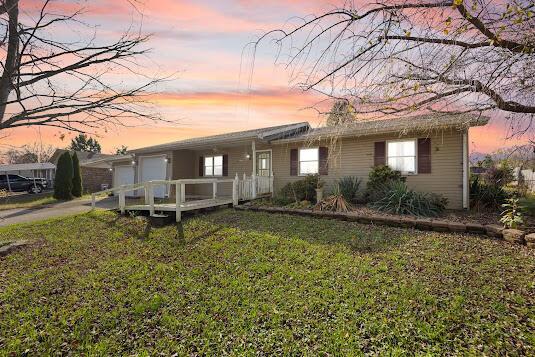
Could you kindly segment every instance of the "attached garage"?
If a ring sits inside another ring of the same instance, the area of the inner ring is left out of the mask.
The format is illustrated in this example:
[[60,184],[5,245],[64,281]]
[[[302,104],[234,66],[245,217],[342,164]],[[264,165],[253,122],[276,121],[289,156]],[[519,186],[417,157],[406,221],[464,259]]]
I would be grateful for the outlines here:
[[132,165],[125,165],[123,166],[115,166],[114,169],[113,183],[113,187],[117,187],[121,185],[133,184],[135,179],[134,168]]
[[[153,180],[167,180],[167,169],[168,163],[165,155],[159,155],[157,156],[140,156],[138,161],[139,167],[139,182],[145,182]],[[154,187],[154,197],[162,198],[166,196],[167,189],[164,185]]]

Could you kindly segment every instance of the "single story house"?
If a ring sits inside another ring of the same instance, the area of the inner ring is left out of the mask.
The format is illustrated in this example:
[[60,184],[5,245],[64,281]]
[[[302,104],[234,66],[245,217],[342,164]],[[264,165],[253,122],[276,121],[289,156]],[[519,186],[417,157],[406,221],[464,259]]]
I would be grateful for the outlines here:
[[[359,121],[343,127],[329,127],[313,128],[305,122],[184,140],[132,150],[127,155],[109,161],[113,168],[113,186],[145,182],[153,180],[167,180],[209,178],[254,178],[258,185],[268,185],[261,192],[277,192],[286,184],[309,174],[319,174],[328,187],[343,176],[358,176],[365,183],[372,166],[386,164],[402,172],[409,187],[419,191],[439,193],[447,198],[449,209],[469,208],[469,185],[468,136],[470,127],[485,125],[489,120],[484,116],[435,114],[371,121]],[[210,197],[212,185],[188,185],[185,196]],[[154,192],[155,197],[173,197],[173,185],[159,187]],[[232,184],[217,194],[231,194]]]

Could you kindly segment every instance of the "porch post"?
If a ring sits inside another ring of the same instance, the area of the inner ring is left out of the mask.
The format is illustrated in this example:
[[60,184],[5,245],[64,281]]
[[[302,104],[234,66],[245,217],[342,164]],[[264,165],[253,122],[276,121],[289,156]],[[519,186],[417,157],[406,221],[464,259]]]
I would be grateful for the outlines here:
[[180,205],[182,202],[182,197],[181,199],[182,194],[181,185],[178,183],[175,184],[175,189],[176,193],[175,194],[176,214],[176,222],[180,222],[181,220],[181,209]]
[[252,150],[253,168],[253,172],[251,177],[252,179],[252,197],[253,199],[256,198],[256,194],[257,190],[256,185],[256,149],[255,140],[253,140],[252,143]]

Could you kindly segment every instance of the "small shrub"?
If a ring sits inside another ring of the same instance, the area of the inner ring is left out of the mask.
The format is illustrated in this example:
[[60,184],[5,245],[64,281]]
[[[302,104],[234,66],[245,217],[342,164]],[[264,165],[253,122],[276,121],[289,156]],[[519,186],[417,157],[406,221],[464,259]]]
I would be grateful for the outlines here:
[[501,214],[501,218],[500,220],[506,228],[510,228],[515,229],[523,224],[523,213],[522,215],[523,207],[519,203],[519,198],[508,198],[507,203],[501,204],[504,210]]
[[287,184],[280,190],[279,196],[285,197],[289,199],[293,202],[299,202],[304,200],[311,201],[315,201],[316,191],[315,193],[316,188],[321,187],[322,183],[320,180],[319,175],[308,175],[303,179],[293,182]]
[[507,199],[508,195],[504,188],[498,185],[491,185],[481,182],[477,176],[472,180],[470,187],[470,204],[472,208],[478,211],[483,210],[494,210],[499,208]]
[[388,187],[391,183],[396,182],[403,182],[404,180],[399,171],[394,171],[389,167],[385,165],[379,165],[381,166],[376,166],[370,171],[367,184],[367,192],[366,196],[368,201],[375,201],[381,197],[386,187]]
[[278,196],[273,197],[272,202],[273,205],[278,206],[285,206],[295,201],[293,201],[293,200],[288,197],[280,195],[276,195]]
[[381,197],[376,201],[371,203],[370,206],[381,211],[396,214],[405,214],[419,216],[438,216],[445,210],[447,203],[447,198],[437,194],[417,192],[409,189],[405,183],[400,181],[395,181],[382,188],[381,193]]
[[347,201],[351,203],[356,203],[360,185],[361,181],[356,177],[350,176],[346,176],[337,181],[337,185],[341,194],[345,199]]
[[72,186],[72,195],[76,197],[81,197],[83,189],[82,188],[82,182],[81,171],[78,157],[77,156],[76,152],[74,152],[72,156],[73,173]]
[[65,152],[59,157],[56,172],[54,183],[54,193],[53,197],[57,199],[66,200],[72,199],[72,189],[73,169],[73,165],[71,155],[69,152]]

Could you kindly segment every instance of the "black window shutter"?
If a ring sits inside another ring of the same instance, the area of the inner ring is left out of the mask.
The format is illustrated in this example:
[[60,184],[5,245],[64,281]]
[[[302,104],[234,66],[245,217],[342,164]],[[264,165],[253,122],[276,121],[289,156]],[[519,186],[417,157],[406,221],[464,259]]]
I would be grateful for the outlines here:
[[223,155],[223,165],[222,172],[223,176],[228,176],[228,154],[224,154],[226,155]]
[[418,138],[418,174],[426,174],[431,173],[431,138]]
[[386,165],[386,144],[385,140],[380,142],[375,142],[374,145],[374,166]]
[[319,174],[322,175],[328,175],[328,148],[326,147],[320,147],[319,150]]
[[198,175],[199,177],[203,177],[204,175],[204,157],[200,155],[199,160]]
[[293,176],[297,176],[298,174],[298,150],[296,149],[291,149],[290,152],[290,175]]

